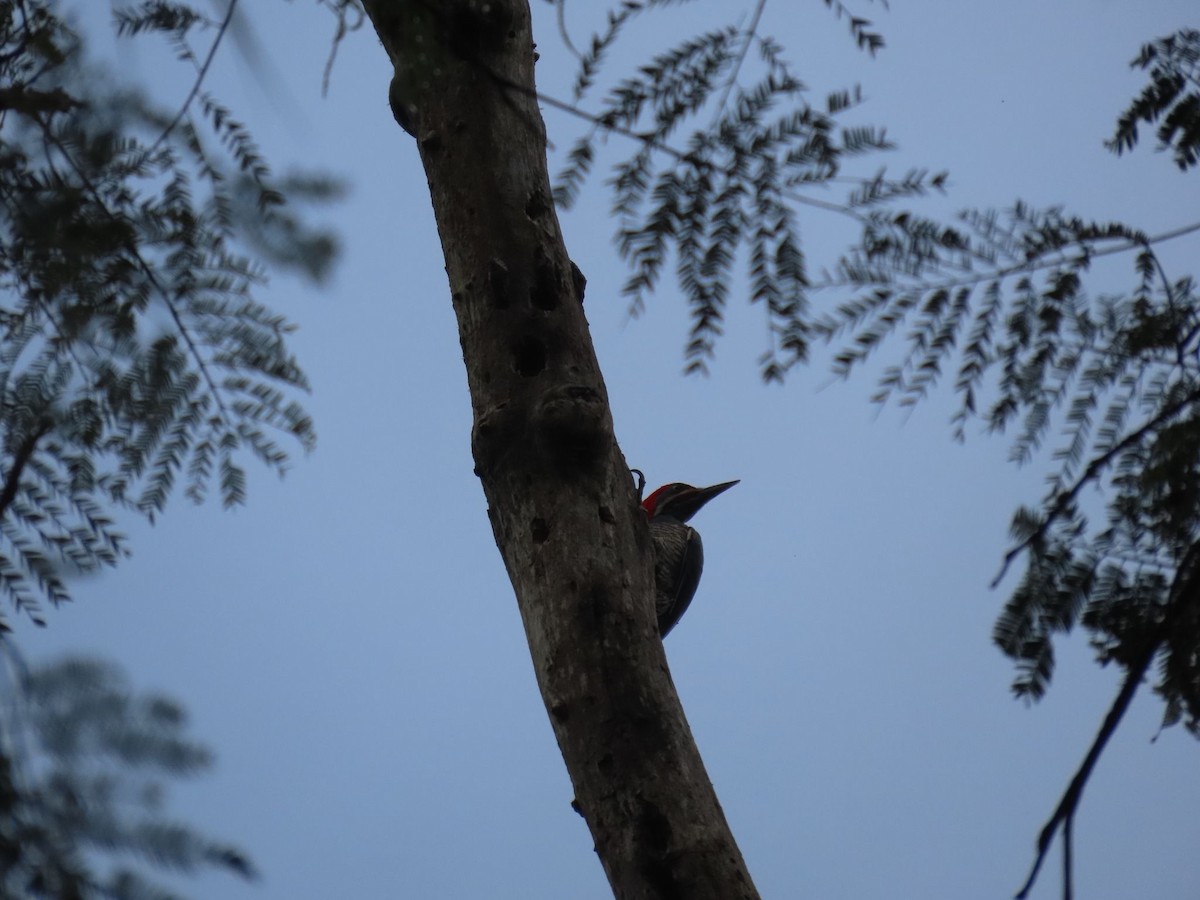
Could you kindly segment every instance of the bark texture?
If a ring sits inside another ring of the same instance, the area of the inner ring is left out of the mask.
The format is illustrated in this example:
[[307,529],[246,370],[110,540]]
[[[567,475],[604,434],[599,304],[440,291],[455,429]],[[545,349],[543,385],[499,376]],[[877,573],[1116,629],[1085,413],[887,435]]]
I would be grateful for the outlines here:
[[390,97],[418,142],[439,229],[475,416],[471,444],[494,532],[518,600],[540,689],[583,814],[616,897],[622,900],[732,900],[758,897],[685,720],[656,630],[649,533],[614,433],[607,395],[584,316],[581,280],[574,277],[550,195],[544,126],[533,92],[534,51],[528,2],[517,0],[365,0],[366,10],[397,72]]

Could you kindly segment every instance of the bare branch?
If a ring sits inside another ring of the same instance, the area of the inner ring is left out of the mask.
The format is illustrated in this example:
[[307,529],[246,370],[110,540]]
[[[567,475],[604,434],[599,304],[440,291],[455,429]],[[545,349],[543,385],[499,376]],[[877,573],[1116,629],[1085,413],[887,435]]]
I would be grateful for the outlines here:
[[1036,858],[1026,882],[1016,896],[1017,900],[1024,900],[1031,890],[1057,830],[1061,825],[1064,829],[1064,863],[1068,868],[1065,884],[1064,900],[1070,900],[1070,884],[1071,824],[1084,789],[1107,743],[1119,725],[1148,669],[1185,606],[1194,600],[1200,568],[1200,542],[1193,545],[1179,565],[1162,619],[1147,638],[1141,653],[1128,664],[1126,677],[1088,752],[1051,817],[1039,835]]
[[187,113],[190,106],[198,94],[224,36],[228,29],[237,6],[238,0],[228,0],[229,4],[224,17],[218,27],[218,31],[200,68],[191,89],[175,116],[151,146],[147,155],[152,155],[167,139]]

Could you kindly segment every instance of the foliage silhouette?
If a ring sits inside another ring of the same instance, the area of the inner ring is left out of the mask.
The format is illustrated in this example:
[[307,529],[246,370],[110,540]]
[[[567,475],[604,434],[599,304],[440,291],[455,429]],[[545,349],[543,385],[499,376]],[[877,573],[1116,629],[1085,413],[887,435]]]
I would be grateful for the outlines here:
[[[327,177],[301,176],[275,181],[246,127],[202,87],[207,66],[233,18],[235,3],[219,23],[180,3],[150,2],[115,12],[119,35],[160,34],[197,73],[193,94],[174,114],[163,110],[140,92],[118,85],[106,70],[86,61],[83,39],[64,22],[53,0],[0,1],[0,244],[0,446],[4,483],[0,498],[0,591],[39,624],[41,599],[68,600],[67,574],[116,564],[127,548],[115,522],[118,510],[132,510],[154,520],[177,485],[195,502],[204,498],[214,482],[225,506],[245,501],[244,451],[281,473],[289,456],[279,437],[307,451],[315,444],[313,423],[296,398],[309,384],[285,342],[292,325],[252,298],[267,271],[258,258],[318,280],[326,275],[338,249],[333,235],[310,227],[284,204],[284,194],[317,202],[335,198],[340,187]],[[211,42],[207,56],[194,52],[191,43],[207,36]]]
[[[1075,779],[1043,833],[1029,889],[1056,829],[1063,827],[1068,855],[1072,816],[1091,770],[1146,673],[1156,668],[1155,690],[1164,702],[1163,727],[1179,723],[1200,737],[1200,601],[1193,572],[1200,541],[1200,298],[1191,274],[1169,274],[1156,248],[1163,242],[1200,233],[1200,222],[1152,236],[1127,223],[1087,221],[1058,207],[1041,208],[1019,200],[1008,210],[966,210],[950,223],[919,214],[905,202],[945,186],[946,174],[915,170],[900,178],[846,174],[848,162],[891,146],[881,128],[834,129],[836,116],[860,100],[858,88],[832,93],[821,112],[809,105],[778,44],[757,34],[757,13],[747,27],[731,26],[683,40],[616,82],[591,118],[592,126],[569,150],[555,197],[568,207],[595,166],[597,142],[611,134],[633,139],[631,152],[613,164],[608,178],[618,250],[631,266],[625,291],[637,313],[674,258],[676,281],[691,309],[691,333],[684,349],[686,372],[703,372],[721,331],[738,259],[747,260],[749,299],[764,306],[773,340],[759,362],[765,380],[780,381],[816,341],[834,344],[833,370],[845,378],[872,356],[903,348],[881,378],[876,403],[918,404],[948,375],[960,402],[951,427],[960,441],[975,418],[991,433],[1012,432],[1012,460],[1027,465],[1053,439],[1052,472],[1040,503],[1019,507],[1012,519],[1013,540],[996,583],[1020,559],[1026,568],[996,622],[992,639],[1017,664],[1013,692],[1029,702],[1042,698],[1053,676],[1055,640],[1082,625],[1101,665],[1118,664],[1126,680]],[[1139,123],[1158,123],[1157,138],[1183,171],[1197,163],[1200,146],[1200,32],[1184,30],[1146,45],[1132,65],[1149,70],[1150,84],[1120,117],[1109,148],[1118,154],[1135,146]],[[805,257],[795,211],[804,203],[828,209],[857,223],[859,237],[834,265],[816,276]],[[622,4],[579,60],[572,111],[601,80],[602,64],[629,19],[659,4]],[[1124,284],[1105,271],[1103,287],[1092,286],[1095,260],[1116,254],[1129,261]],[[751,47],[759,50],[760,72],[752,86],[741,88],[742,61]],[[848,182],[850,186],[840,204],[810,191]],[[1100,488],[1103,519],[1080,496],[1089,485]],[[677,145],[671,142],[687,122],[712,116]]]
[[1174,160],[1182,171],[1200,163],[1200,30],[1184,29],[1143,46],[1131,65],[1149,71],[1150,83],[1120,116],[1114,136],[1105,145],[1119,154],[1134,147],[1138,139],[1138,123],[1160,123],[1156,133],[1160,149],[1172,148]]
[[255,877],[254,867],[244,853],[231,845],[211,840],[170,816],[165,806],[165,780],[197,776],[212,767],[211,751],[185,737],[186,714],[176,702],[159,694],[133,694],[123,673],[114,665],[94,659],[71,658],[25,671],[10,642],[3,646],[9,673],[22,672],[10,682],[0,713],[0,893],[7,898],[166,898],[176,895],[147,876],[146,869],[191,874],[206,868],[222,869],[247,880]]

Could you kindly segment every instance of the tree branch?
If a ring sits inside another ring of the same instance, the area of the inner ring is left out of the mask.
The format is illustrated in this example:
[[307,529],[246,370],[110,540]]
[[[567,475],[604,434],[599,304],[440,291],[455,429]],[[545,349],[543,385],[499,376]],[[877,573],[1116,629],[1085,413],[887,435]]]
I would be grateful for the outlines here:
[[1063,900],[1072,900],[1073,896],[1073,834],[1074,810],[1064,819],[1063,829]]
[[[1034,259],[976,274],[939,280],[928,280],[897,282],[878,280],[867,280],[857,281],[845,278],[832,278],[811,285],[810,290],[827,290],[841,288],[854,288],[886,284],[899,290],[918,289],[930,291],[939,290],[951,291],[964,287],[973,287],[988,281],[997,281],[1020,274],[1028,274],[1060,266],[1069,261],[1060,256],[1052,259]],[[1138,240],[1122,237],[1088,237],[1089,241],[1115,240],[1120,241],[1118,245],[1090,251],[1088,260],[1128,252],[1139,247],[1159,244],[1200,231],[1200,222],[1195,222]],[[1064,248],[1047,248],[1047,252],[1059,252]]]
[[992,588],[997,587],[1004,577],[1012,562],[1023,552],[1045,536],[1051,526],[1087,484],[1097,477],[1120,453],[1142,440],[1150,432],[1166,422],[1200,399],[1200,390],[1196,390],[1167,407],[1114,445],[1107,451],[1091,461],[1085,470],[1068,490],[1059,493],[1051,509],[1035,531],[1006,553],[1000,570],[991,583]]
[[199,67],[196,78],[187,96],[174,117],[163,130],[147,152],[147,156],[152,156],[165,142],[187,113],[188,109],[200,90],[217,51],[231,22],[239,0],[227,0],[228,6],[204,61]]
[[364,7],[392,62],[404,69],[406,100],[416,110],[414,134],[428,183],[458,328],[473,412],[472,450],[494,535],[514,590],[537,682],[582,813],[615,896],[623,900],[756,900],[758,895],[706,771],[672,682],[654,618],[650,535],[627,466],[614,437],[611,409],[552,198],[543,121],[533,91],[534,50],[529,0],[441,0],[365,0]]
[[[137,247],[132,247],[130,253],[138,268],[152,286],[156,289],[205,382],[222,419],[229,423],[229,411],[212,372],[175,301],[149,262]],[[109,208],[102,193],[70,152],[67,146],[43,124],[43,137],[56,148],[87,190],[90,197],[107,219],[116,226],[125,224],[123,218]]]
[[1024,900],[1031,890],[1058,828],[1064,827],[1064,865],[1069,868],[1064,883],[1064,899],[1070,900],[1071,825],[1084,789],[1103,751],[1128,709],[1144,676],[1188,601],[1196,602],[1194,595],[1200,575],[1200,541],[1191,547],[1180,564],[1161,620],[1147,637],[1145,648],[1128,665],[1126,678],[1085,758],[1073,777],[1053,814],[1040,833],[1035,861],[1026,882],[1016,896],[1017,900]]
[[734,64],[724,86],[715,110],[713,122],[714,129],[724,112],[729,97],[736,82],[750,47],[757,35],[757,31],[767,0],[758,0],[750,23],[745,33],[745,38],[736,58]]
[[74,108],[84,105],[60,88],[47,91],[34,89],[21,84],[17,84],[10,87],[0,88],[0,112],[10,110],[35,118],[44,114],[59,112],[67,112]]
[[0,518],[2,518],[17,495],[21,476],[26,465],[32,457],[37,443],[44,435],[50,431],[52,424],[49,419],[43,419],[37,428],[30,433],[18,447],[14,455],[13,462],[4,479],[3,487],[0,491]]
[[1151,642],[1129,669],[1126,678],[1099,731],[1081,765],[1076,772],[1053,814],[1040,833],[1037,845],[1037,855],[1031,871],[1024,885],[1016,895],[1017,900],[1026,898],[1033,885],[1058,828],[1070,822],[1076,810],[1084,788],[1105,746],[1120,723],[1161,643],[1160,638]]

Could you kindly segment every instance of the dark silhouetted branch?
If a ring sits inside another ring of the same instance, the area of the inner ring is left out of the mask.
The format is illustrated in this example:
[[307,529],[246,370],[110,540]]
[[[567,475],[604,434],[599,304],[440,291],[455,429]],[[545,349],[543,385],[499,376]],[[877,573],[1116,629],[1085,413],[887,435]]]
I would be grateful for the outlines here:
[[29,434],[16,450],[11,468],[5,476],[3,487],[0,491],[0,518],[3,516],[15,498],[18,490],[21,476],[36,447],[37,442],[50,430],[51,424],[48,420],[44,420],[40,426]]
[[1017,900],[1026,898],[1033,885],[1058,828],[1064,828],[1064,899],[1071,900],[1072,822],[1084,789],[1107,743],[1120,723],[1149,667],[1186,606],[1196,602],[1196,590],[1200,577],[1200,542],[1191,547],[1178,567],[1163,617],[1148,637],[1146,645],[1138,656],[1130,662],[1125,680],[1083,762],[1075,774],[1052,816],[1040,833],[1037,845],[1037,856],[1026,882],[1016,896]]

